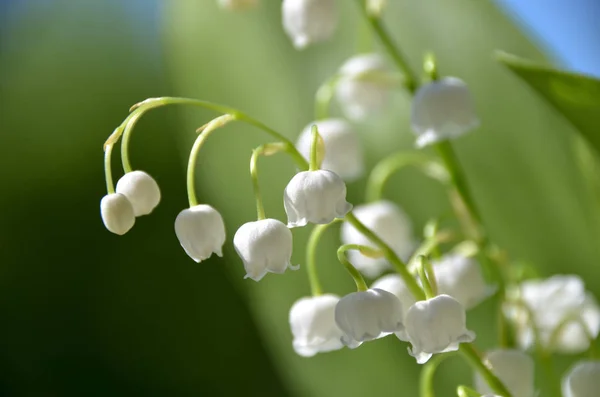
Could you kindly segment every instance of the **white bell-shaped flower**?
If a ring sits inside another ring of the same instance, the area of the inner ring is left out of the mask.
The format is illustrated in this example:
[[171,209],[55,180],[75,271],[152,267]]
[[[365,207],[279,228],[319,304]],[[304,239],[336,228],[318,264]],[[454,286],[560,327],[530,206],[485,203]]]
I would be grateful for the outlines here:
[[337,26],[338,12],[335,0],[283,0],[282,7],[282,21],[284,30],[292,41],[295,48],[300,50],[311,44],[324,41],[331,37]]
[[293,346],[296,353],[305,357],[310,357],[321,352],[327,352],[340,349],[344,346],[341,341],[343,334],[335,322],[335,308],[340,299],[337,295],[326,294],[318,296],[302,298],[296,301],[290,310],[289,315],[289,321],[293,337]]
[[325,224],[332,222],[336,218],[342,218],[352,209],[352,205],[346,201],[346,186],[342,179],[334,172],[328,170],[300,171],[290,181],[284,190],[284,205],[288,220],[288,227],[302,227],[308,223]]
[[138,170],[127,173],[120,178],[116,185],[116,192],[121,194],[128,198],[132,205],[136,217],[144,215],[150,214],[159,203],[161,198],[161,194],[158,184],[150,175],[143,171]]
[[562,389],[563,397],[597,397],[600,392],[600,361],[596,360],[579,361],[564,377],[562,381]]
[[[541,339],[540,343],[548,350],[563,353],[579,353],[588,349],[589,345],[588,333],[595,339],[600,331],[600,308],[592,294],[586,291],[583,281],[577,275],[557,275],[544,280],[529,280],[522,283],[520,289],[520,298],[532,314],[533,318]],[[516,307],[508,309],[507,313],[515,323],[519,345],[524,349],[532,347],[535,341],[528,315],[525,310]],[[559,328],[557,336],[554,341],[550,340]]]
[[[513,397],[535,397],[535,378],[534,363],[531,357],[525,353],[518,350],[506,349],[497,349],[487,353],[484,362],[487,367],[499,378]],[[488,393],[493,393],[486,381],[477,372],[475,375],[475,386],[478,392],[483,394]]]
[[351,348],[357,347],[363,342],[372,340],[394,332],[400,332],[404,330],[402,307],[400,300],[393,294],[384,290],[372,288],[366,291],[354,292],[343,297],[338,303],[335,309],[335,321],[343,333],[341,340],[343,344]]
[[349,119],[355,121],[361,121],[380,112],[389,103],[391,90],[394,85],[384,58],[378,54],[361,54],[351,58],[342,65],[339,71],[340,77],[335,90],[336,98],[345,116]]
[[[408,259],[416,245],[412,232],[412,225],[407,215],[393,202],[383,200],[356,206],[353,213],[365,226],[371,230],[390,246],[397,255],[404,260]],[[359,251],[354,250],[347,252],[348,258],[353,265],[368,277],[375,278],[390,267],[385,258],[372,258],[362,255]],[[345,222],[341,229],[341,240],[343,244],[358,244],[378,248],[366,237],[349,223]]]
[[412,129],[417,136],[416,146],[422,147],[445,140],[455,138],[479,126],[479,122],[471,95],[467,85],[460,79],[453,77],[446,77],[422,86],[416,93],[412,103],[411,120]]
[[482,274],[480,265],[473,259],[459,254],[450,254],[443,257],[439,260],[433,262],[433,266],[439,294],[444,294],[452,296],[457,300],[468,310],[474,307],[494,292],[494,288],[489,287],[485,282]]
[[405,318],[406,331],[413,348],[408,351],[421,364],[426,363],[433,354],[454,351],[458,350],[460,343],[471,343],[475,338],[475,333],[466,328],[466,315],[464,307],[453,297],[446,295],[440,295],[427,300],[416,302],[409,310]]
[[310,156],[312,139],[312,126],[317,125],[319,134],[323,139],[325,151],[325,156],[322,163],[321,168],[332,171],[339,175],[343,179],[349,181],[355,180],[363,175],[364,169],[363,151],[360,142],[359,137],[348,122],[342,119],[327,119],[313,122],[306,127],[299,137],[296,146],[300,153],[309,161]]
[[222,247],[226,239],[224,222],[219,212],[210,205],[200,204],[187,209],[182,210],[178,215],[175,221],[175,231],[181,245],[189,257],[198,263],[209,258],[214,253],[222,257]]
[[292,250],[293,244],[291,231],[280,221],[273,219],[264,219],[254,222],[248,222],[241,226],[234,235],[233,243],[236,251],[242,260],[247,274],[244,278],[250,278],[256,281],[261,280],[268,272],[282,274],[288,268],[293,270],[297,270],[299,266],[292,266],[291,261]]
[[135,218],[133,207],[130,201],[124,195],[117,193],[113,193],[104,196],[101,200],[101,217],[106,228],[111,232],[122,236],[134,226]]
[[[404,319],[410,308],[416,301],[413,295],[406,285],[403,279],[397,274],[388,274],[374,281],[370,288],[387,291],[393,294],[400,300]],[[406,334],[406,330],[395,332],[398,338],[403,341],[409,341],[408,335]]]
[[225,9],[233,11],[237,11],[246,10],[258,6],[258,0],[218,0],[219,6]]

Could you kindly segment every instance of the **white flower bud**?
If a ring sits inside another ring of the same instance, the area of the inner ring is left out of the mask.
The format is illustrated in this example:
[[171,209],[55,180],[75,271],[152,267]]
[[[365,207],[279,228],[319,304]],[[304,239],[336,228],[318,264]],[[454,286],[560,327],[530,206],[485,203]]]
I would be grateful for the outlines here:
[[344,334],[341,339],[342,343],[351,348],[357,347],[363,342],[379,338],[393,332],[400,332],[404,330],[402,307],[401,303],[397,297],[391,293],[380,289],[371,289],[348,294],[340,300],[335,309],[335,321]]
[[233,11],[244,10],[252,8],[258,6],[258,0],[218,0],[219,6],[222,8],[227,9]]
[[[402,309],[403,317],[405,319],[409,309],[416,301],[413,295],[408,288],[402,278],[397,274],[388,274],[374,281],[370,288],[383,290],[393,294],[400,300]],[[409,341],[408,335],[406,334],[406,330],[396,332],[396,336],[403,341]]]
[[562,383],[562,387],[563,397],[597,397],[600,390],[600,361],[596,360],[590,361],[580,361],[564,376]]
[[288,227],[299,227],[304,226],[308,223],[325,224],[332,222],[336,218],[342,218],[352,209],[352,205],[346,201],[346,186],[342,179],[332,171],[324,170],[299,172],[291,179],[284,191],[284,205],[288,220]]
[[451,254],[443,257],[438,261],[433,262],[433,266],[439,294],[444,294],[452,296],[457,300],[468,310],[474,307],[494,292],[493,288],[487,286],[483,277],[480,266],[474,259],[458,254]]
[[458,350],[460,343],[471,343],[475,338],[475,333],[466,329],[466,313],[462,305],[455,299],[447,295],[440,295],[427,300],[416,302],[409,310],[405,318],[406,331],[413,347],[408,351],[416,359],[418,364],[425,364],[433,354],[454,351]]
[[327,352],[340,349],[344,346],[341,341],[343,334],[335,322],[335,308],[340,299],[337,295],[326,294],[318,296],[302,298],[296,301],[290,310],[289,315],[289,322],[294,339],[293,346],[296,353],[305,357],[310,357],[321,352]]
[[455,138],[479,126],[479,122],[469,89],[463,81],[454,77],[446,77],[422,86],[416,93],[412,103],[411,120],[412,129],[417,135],[416,146],[422,147],[445,140]]
[[349,119],[355,121],[361,121],[380,112],[389,103],[392,84],[384,58],[378,54],[362,54],[353,57],[346,61],[339,70],[340,77],[335,90],[336,98],[345,116]]
[[282,7],[282,21],[284,30],[292,41],[295,48],[300,50],[311,44],[324,41],[331,37],[337,26],[338,13],[335,0],[283,0]]
[[[356,206],[353,212],[357,219],[389,245],[398,256],[405,260],[410,256],[416,244],[412,234],[412,227],[408,216],[394,203],[384,200]],[[359,251],[353,250],[347,253],[348,258],[353,265],[368,277],[373,278],[378,276],[390,267],[385,258],[372,258],[362,255]],[[377,248],[371,241],[350,224],[346,222],[341,227],[341,240],[343,244],[357,244]]]
[[222,257],[222,247],[226,239],[224,222],[219,212],[209,205],[201,204],[181,211],[178,215],[175,221],[175,231],[181,245],[188,256],[198,263],[209,258],[214,253]]
[[131,203],[123,194],[113,193],[104,196],[101,200],[101,217],[106,228],[111,232],[120,235],[122,235],[129,231],[134,226],[135,220],[134,211]]
[[300,153],[308,160],[310,159],[311,146],[312,140],[312,125],[317,125],[319,134],[323,138],[325,149],[325,156],[321,168],[332,171],[339,175],[343,179],[349,181],[360,178],[364,172],[364,168],[363,153],[359,138],[349,123],[342,119],[327,119],[313,122],[306,127],[299,137],[296,146]]
[[150,214],[159,203],[161,198],[161,194],[158,184],[150,175],[143,171],[133,171],[127,173],[120,178],[116,185],[116,192],[125,195],[131,203],[136,217],[144,215]]
[[[588,349],[589,343],[587,335],[588,331],[594,339],[600,331],[600,308],[592,295],[586,291],[583,281],[576,275],[557,275],[545,280],[529,280],[522,283],[520,289],[522,302],[529,308],[541,339],[540,343],[548,350],[563,353],[579,353]],[[525,349],[534,346],[534,334],[531,328],[527,313],[520,307],[509,308],[506,313],[515,323],[519,345]],[[558,333],[553,345],[550,345],[552,336],[560,326],[562,331]],[[587,327],[587,331],[582,326]]]
[[[530,356],[518,350],[506,349],[497,349],[487,353],[485,358],[484,363],[502,382],[513,397],[535,397],[534,375],[534,362]],[[493,392],[485,380],[477,372],[475,375],[475,386],[478,392],[484,394]]]
[[250,278],[256,281],[261,280],[268,272],[282,274],[288,268],[296,270],[300,267],[291,265],[291,259],[293,243],[291,231],[280,221],[273,219],[258,220],[260,221],[246,223],[239,228],[234,236],[233,243],[236,251],[242,260],[247,274],[244,278]]

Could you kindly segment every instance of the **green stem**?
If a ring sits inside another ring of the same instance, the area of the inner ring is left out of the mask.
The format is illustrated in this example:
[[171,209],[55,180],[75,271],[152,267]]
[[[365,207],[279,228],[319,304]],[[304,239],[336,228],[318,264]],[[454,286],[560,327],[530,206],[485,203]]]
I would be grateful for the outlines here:
[[422,368],[420,374],[419,383],[420,397],[435,397],[434,384],[434,376],[438,367],[445,359],[450,357],[453,353],[443,353],[445,354],[434,355]]
[[451,241],[455,236],[450,232],[446,231],[437,232],[434,236],[428,238],[417,248],[412,256],[407,263],[407,267],[412,274],[417,273],[418,261],[419,256],[428,256],[434,252],[437,248],[439,244]]
[[340,246],[337,252],[338,260],[344,265],[346,269],[354,280],[358,291],[365,291],[369,289],[362,275],[352,264],[346,257],[346,252],[349,250],[368,250],[373,248],[355,244],[348,244]]
[[511,393],[506,388],[504,385],[491,371],[483,362],[481,358],[471,344],[465,343],[460,344],[459,351],[468,363],[472,366],[474,370],[478,372],[495,393],[503,397],[512,397]]
[[115,193],[115,189],[112,175],[111,158],[112,151],[113,145],[107,145],[104,149],[104,166],[106,185],[108,194],[112,194]]
[[399,152],[391,155],[378,162],[371,172],[367,181],[366,196],[366,201],[371,202],[383,199],[384,188],[391,176],[402,169],[408,166],[415,166],[424,171],[429,176],[431,176],[445,183],[445,179],[449,179],[445,175],[445,171],[441,165],[437,163],[435,159],[421,152],[413,153]]
[[250,172],[252,181],[256,204],[257,214],[257,219],[261,220],[265,219],[265,212],[263,203],[260,191],[260,187],[258,173],[258,161],[259,157],[263,154],[265,150],[267,145],[262,145],[257,148],[253,150],[250,161]]
[[122,151],[122,157],[123,167],[126,172],[132,170],[128,154],[129,142],[131,138],[131,134],[137,122],[146,111],[160,107],[170,105],[188,105],[208,109],[225,114],[229,114],[239,121],[241,121],[259,128],[279,141],[286,143],[286,151],[294,160],[300,169],[304,170],[308,169],[308,163],[295,147],[293,143],[289,139],[257,120],[237,109],[205,101],[188,98],[174,97],[162,97],[158,98],[150,98],[135,105],[131,109],[132,113],[127,117],[120,127],[115,130],[108,139],[105,145],[114,145],[123,134]]
[[190,207],[198,205],[198,201],[195,189],[195,172],[197,159],[200,151],[203,145],[213,131],[217,130],[218,128],[235,119],[235,116],[228,114],[216,118],[207,124],[203,131],[199,134],[194,143],[191,150],[188,162],[187,173],[187,185],[188,199]]
[[316,225],[313,228],[306,246],[306,255],[307,269],[312,295],[317,296],[322,295],[322,287],[318,277],[316,264],[317,260],[317,246],[322,236],[329,226],[342,221],[339,219],[335,219],[334,221],[328,224]]
[[340,79],[340,75],[335,74],[322,84],[317,91],[315,98],[315,119],[318,120],[326,119],[330,117],[330,108],[333,97],[335,93],[335,88]]
[[311,128],[311,146],[310,157],[309,170],[314,171],[319,170],[319,146],[321,138],[319,134],[317,125],[313,125]]
[[431,263],[425,256],[421,255],[418,259],[418,265],[417,270],[423,286],[423,290],[427,299],[430,299],[437,296],[437,284],[434,271]]
[[392,265],[401,277],[417,301],[418,300],[424,300],[425,296],[424,292],[408,270],[405,264],[391,248],[391,247],[372,231],[368,228],[350,211],[344,218],[362,234],[380,249],[385,257]]
[[457,396],[460,397],[478,397],[482,396],[476,391],[471,388],[464,386],[460,385],[462,386],[458,386],[457,391]]
[[381,42],[397,66],[404,75],[404,84],[407,90],[413,95],[418,87],[418,81],[417,76],[410,66],[405,56],[393,42],[391,37],[382,24],[380,19],[378,16],[369,14],[365,4],[364,0],[358,0],[359,6],[367,21],[370,25],[372,29],[379,38]]

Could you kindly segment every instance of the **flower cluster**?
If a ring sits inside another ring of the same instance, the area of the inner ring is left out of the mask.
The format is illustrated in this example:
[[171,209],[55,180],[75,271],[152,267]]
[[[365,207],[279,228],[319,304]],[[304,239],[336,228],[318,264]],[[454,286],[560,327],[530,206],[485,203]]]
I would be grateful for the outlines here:
[[[554,353],[595,353],[595,340],[600,332],[600,307],[581,279],[574,275],[553,276],[547,279],[524,279],[507,270],[511,264],[490,241],[450,142],[479,126],[479,121],[468,86],[458,77],[438,77],[436,63],[428,56],[424,64],[425,79],[419,80],[399,51],[388,46],[402,76],[392,73],[383,54],[359,54],[348,59],[317,92],[317,117],[303,129],[295,143],[237,109],[186,98],[151,98],[134,106],[130,115],[109,138],[105,146],[105,162],[108,193],[101,201],[101,217],[108,231],[121,235],[132,229],[136,217],[150,214],[161,200],[157,182],[144,171],[132,171],[127,154],[127,140],[137,118],[150,109],[169,104],[192,103],[223,113],[201,128],[191,151],[187,182],[189,205],[175,219],[175,233],[185,253],[196,262],[206,261],[214,253],[222,257],[227,235],[223,218],[215,207],[198,201],[194,189],[196,160],[204,142],[213,132],[232,121],[246,122],[269,133],[277,142],[264,144],[254,150],[249,163],[258,217],[241,225],[234,234],[233,245],[243,265],[247,277],[259,283],[268,273],[279,274],[301,267],[292,263],[294,240],[292,229],[314,225],[307,247],[306,264],[313,296],[300,297],[288,312],[295,353],[307,357],[344,348],[357,348],[364,343],[391,336],[409,344],[407,351],[420,364],[426,364],[433,355],[459,351],[476,371],[473,389],[460,385],[458,395],[532,397],[536,395],[535,362],[529,350],[540,360],[547,360]],[[362,178],[366,174],[361,138],[355,131],[355,123],[365,123],[386,110],[393,90],[404,90],[413,95],[410,124],[418,151],[433,146],[439,154],[439,159],[420,153],[397,153],[376,166],[367,183],[369,201],[354,206],[347,201],[347,184]],[[423,170],[442,169],[443,178],[439,178],[457,205],[456,216],[464,231],[433,218],[419,237],[405,211],[397,204],[383,197],[383,187],[391,175],[406,165],[414,165]],[[298,50],[329,39],[336,31],[338,4],[333,0],[282,0],[282,27]],[[299,166],[282,193],[287,222],[267,217],[263,206],[258,179],[258,157],[287,153]],[[341,296],[323,292],[316,270],[316,244],[327,227],[342,220],[338,258],[356,284],[357,290]],[[477,335],[467,327],[467,312],[493,296],[500,329],[498,347],[481,355],[471,346]],[[579,362],[561,379],[564,397],[591,397],[600,390],[600,362],[594,359]],[[110,162],[111,148],[121,138],[125,174],[113,188]],[[367,0],[362,11],[377,27],[386,2]],[[256,5],[258,0],[218,1],[225,8],[235,10]],[[337,99],[343,117],[329,117],[329,99]],[[392,43],[383,29],[375,29],[386,43]]]

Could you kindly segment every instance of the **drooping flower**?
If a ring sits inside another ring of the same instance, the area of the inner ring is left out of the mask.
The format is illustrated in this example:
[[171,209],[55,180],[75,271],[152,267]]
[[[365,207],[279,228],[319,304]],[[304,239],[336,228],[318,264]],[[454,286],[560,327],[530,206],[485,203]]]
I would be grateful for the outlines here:
[[131,203],[136,217],[144,215],[150,214],[159,203],[161,198],[161,194],[158,184],[150,175],[143,171],[138,170],[127,173],[120,178],[116,185],[116,192],[124,195]]
[[219,212],[210,205],[200,204],[187,209],[182,210],[178,215],[175,221],[175,231],[181,245],[189,257],[198,263],[209,258],[214,253],[222,257],[222,247],[226,239],[224,222]]
[[[447,295],[439,295],[428,300],[416,302],[409,310],[405,318],[406,332],[413,348],[408,351],[416,359],[418,364],[422,364],[428,361],[433,354],[454,351],[458,350],[460,343],[471,343],[475,338],[475,333],[466,328],[466,316],[465,309],[456,299]],[[396,335],[400,338],[403,335]]]
[[443,257],[438,261],[433,262],[433,267],[437,282],[438,293],[452,296],[457,300],[468,310],[474,307],[491,294],[495,290],[486,284],[479,265],[474,259],[458,254],[450,254]]
[[106,228],[111,232],[120,235],[122,235],[129,231],[135,224],[135,217],[133,207],[130,201],[124,195],[117,193],[112,193],[104,196],[101,200],[101,217]]
[[400,300],[393,294],[384,290],[372,288],[368,290],[351,293],[341,298],[335,309],[335,321],[343,333],[341,340],[343,344],[351,348],[357,347],[363,342],[372,340],[393,332],[400,332],[404,330],[402,307]]
[[312,125],[317,125],[319,133],[324,142],[325,150],[325,156],[321,168],[332,171],[339,175],[343,179],[349,181],[354,180],[362,176],[364,172],[364,166],[363,153],[359,138],[349,123],[342,119],[327,119],[313,122],[306,127],[299,137],[296,145],[300,153],[308,160],[310,156],[312,137],[311,129]]
[[265,219],[254,222],[250,222],[246,223],[239,228],[234,236],[233,243],[236,251],[242,260],[247,274],[244,278],[250,278],[256,281],[261,280],[268,272],[282,274],[288,268],[295,270],[299,267],[291,265],[292,246],[293,248],[292,234],[285,224],[275,219]]
[[520,298],[527,307],[527,311],[519,307],[508,306],[507,314],[514,322],[517,333],[517,340],[521,348],[526,349],[532,347],[535,342],[535,337],[532,329],[528,311],[532,314],[532,319],[537,328],[542,346],[551,351],[563,353],[579,353],[589,349],[589,335],[595,339],[600,331],[600,308],[592,294],[586,291],[583,281],[577,275],[556,275],[544,280],[529,280],[522,283],[520,287]]
[[468,86],[460,79],[453,77],[447,77],[431,82],[419,88],[413,100],[411,115],[411,126],[417,137],[416,146],[422,147],[445,140],[455,138],[479,126],[479,122]]
[[600,390],[600,361],[596,360],[587,360],[576,363],[568,373],[563,377],[562,386],[563,397],[597,397]]
[[384,59],[380,54],[362,54],[353,57],[346,61],[341,67],[339,71],[340,78],[336,86],[335,94],[342,111],[347,118],[354,121],[361,121],[371,116],[378,114],[388,104],[393,83]]
[[[395,204],[385,199],[355,207],[353,213],[365,226],[371,230],[390,246],[395,253],[402,259],[408,259],[416,244],[412,234],[412,228],[408,216]],[[383,258],[371,258],[363,255],[358,251],[352,250],[347,253],[349,259],[354,266],[367,276],[373,278],[378,276],[389,267],[389,263]],[[377,248],[373,243],[353,226],[347,222],[342,225],[341,232],[341,239],[344,244],[358,244]]]
[[343,334],[335,322],[335,308],[340,299],[337,295],[326,294],[318,296],[302,298],[296,301],[290,310],[289,317],[289,321],[292,333],[294,337],[293,346],[297,354],[306,357],[310,357],[321,352],[327,352],[340,349],[344,346],[341,341]]
[[220,7],[233,11],[237,11],[246,10],[258,6],[258,0],[218,0]]
[[284,205],[288,220],[288,227],[299,227],[304,226],[308,223],[321,224],[328,224],[336,218],[342,218],[352,209],[352,205],[346,201],[346,185],[338,175],[328,170],[301,171],[291,179],[284,191]]
[[282,7],[282,21],[284,30],[292,41],[295,48],[300,50],[314,43],[325,41],[331,37],[337,26],[338,13],[335,0],[283,0]]
[[[417,301],[406,285],[403,279],[397,274],[388,274],[378,279],[372,283],[371,288],[387,291],[393,294],[400,300],[403,317],[405,319],[409,309]],[[395,332],[398,338],[403,341],[409,341],[408,335],[406,334],[406,330]]]
[[[513,397],[534,397],[535,393],[534,370],[534,362],[530,356],[518,350],[508,349],[497,349],[487,353],[484,362],[487,367],[499,378]],[[485,380],[477,372],[475,375],[475,384],[477,391],[483,394],[493,392]]]

